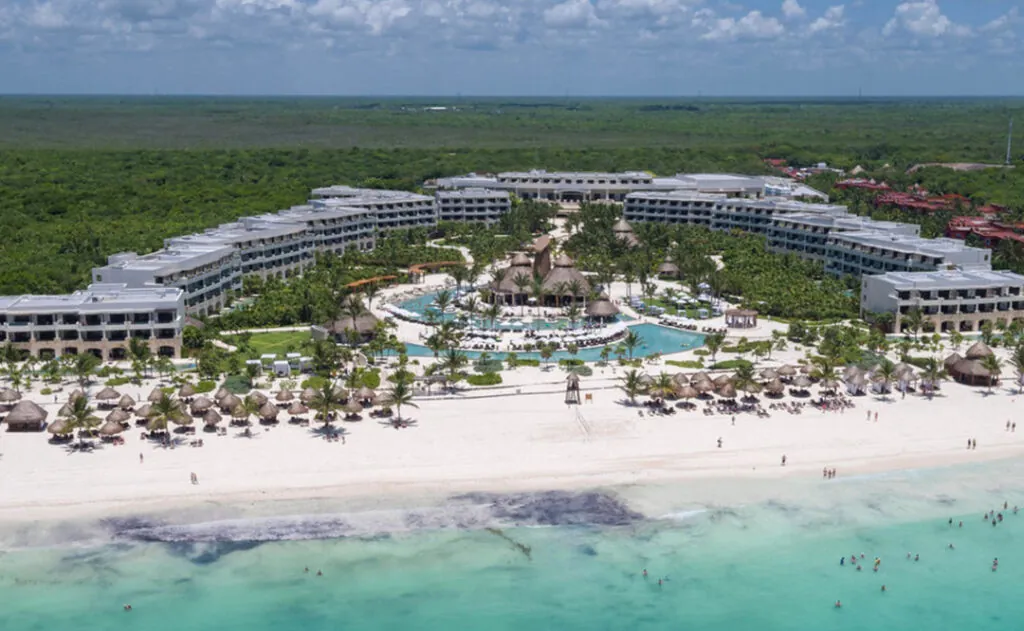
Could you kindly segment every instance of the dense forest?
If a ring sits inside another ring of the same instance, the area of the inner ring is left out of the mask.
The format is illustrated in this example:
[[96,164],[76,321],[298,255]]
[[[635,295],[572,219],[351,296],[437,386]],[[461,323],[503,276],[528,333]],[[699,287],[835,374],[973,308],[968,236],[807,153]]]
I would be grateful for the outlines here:
[[[577,101],[513,99],[458,100],[99,98],[0,98],[0,147],[0,215],[7,233],[0,243],[0,294],[68,291],[85,286],[91,268],[119,250],[146,252],[159,248],[164,238],[204,229],[243,215],[274,211],[304,202],[311,187],[337,183],[413,190],[428,178],[459,173],[542,167],[550,169],[646,170],[661,174],[708,171],[767,173],[764,157],[783,157],[800,164],[824,161],[846,167],[857,165],[925,182],[936,192],[958,192],[1021,209],[1022,170],[992,170],[965,174],[930,168],[905,176],[904,169],[919,162],[957,160],[1000,161],[1005,150],[1005,119],[1024,110],[1022,101],[899,101],[589,100]],[[425,110],[428,105],[448,107],[445,111]]]

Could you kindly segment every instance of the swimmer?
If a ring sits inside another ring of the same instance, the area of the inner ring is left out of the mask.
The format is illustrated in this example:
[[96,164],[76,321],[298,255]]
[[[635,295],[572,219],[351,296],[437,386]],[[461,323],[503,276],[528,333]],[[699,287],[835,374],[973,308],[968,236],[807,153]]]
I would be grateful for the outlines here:
[[960,528],[964,527],[963,526],[963,522],[961,521],[959,521],[958,526]]
[[955,548],[953,543],[949,543],[948,547],[950,550],[954,550]]
[[873,569],[873,571],[877,573],[879,568],[877,567],[879,566],[875,566]]
[[858,571],[862,571],[862,566],[858,564],[856,567],[857,572]]
[[663,581],[664,580],[660,579],[658,581],[658,585],[660,588],[663,584]]
[[865,554],[863,553],[861,553],[860,556],[861,559],[864,559],[865,558]]
[[949,518],[948,523],[949,526],[951,527],[953,523],[953,519],[951,518]]
[[1003,509],[1006,510],[1008,509],[1008,502],[1004,501],[1004,504]]
[[132,611],[132,606],[129,604],[124,604],[123,607],[124,611],[128,612]]
[[884,585],[881,586],[881,591],[884,592],[886,592],[886,586]]
[[835,601],[834,608],[839,609],[837,608],[841,608],[841,602],[842,601],[839,600]]
[[644,568],[642,572],[642,576],[645,578],[649,577],[648,576],[648,573],[646,569]]
[[846,565],[845,564],[845,557],[841,557],[840,564],[842,566]]
[[1001,522],[1002,520],[1003,522],[1003,517],[1002,513],[999,513],[997,516],[997,521]]
[[316,574],[316,576],[321,577],[323,576],[322,571],[320,570],[318,570]]
[[910,560],[912,556],[912,555],[909,551],[906,556],[907,560]]
[[307,567],[304,568],[304,573],[309,573],[309,568]]
[[919,561],[919,554],[915,554],[914,559],[915,562]]

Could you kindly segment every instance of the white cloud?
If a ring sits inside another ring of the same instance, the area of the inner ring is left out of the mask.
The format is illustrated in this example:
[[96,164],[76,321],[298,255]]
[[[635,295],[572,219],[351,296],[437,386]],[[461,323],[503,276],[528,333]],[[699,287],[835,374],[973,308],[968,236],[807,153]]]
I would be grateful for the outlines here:
[[1020,19],[1019,11],[1017,7],[1012,7],[1007,13],[992,20],[979,28],[978,30],[985,33],[1004,30],[1016,24]]
[[806,10],[799,4],[798,0],[784,0],[782,4],[782,13],[786,18],[790,19],[803,18],[806,14]]
[[810,32],[813,33],[840,28],[845,24],[845,6],[843,5],[829,7],[823,15],[812,22],[808,27]]
[[543,13],[544,22],[549,26],[560,28],[582,28],[596,25],[600,23],[593,6],[589,0],[565,0],[565,1],[548,8]]
[[730,17],[713,20],[709,31],[702,35],[700,39],[715,41],[728,41],[740,39],[769,39],[777,37],[784,33],[785,29],[777,18],[764,16],[761,12],[756,10],[750,12],[738,20]]
[[956,24],[941,12],[936,0],[914,0],[903,2],[897,6],[894,17],[888,21],[883,30],[883,34],[888,36],[902,30],[918,37],[927,37],[934,38],[949,35],[963,37],[971,34],[970,28],[963,25]]

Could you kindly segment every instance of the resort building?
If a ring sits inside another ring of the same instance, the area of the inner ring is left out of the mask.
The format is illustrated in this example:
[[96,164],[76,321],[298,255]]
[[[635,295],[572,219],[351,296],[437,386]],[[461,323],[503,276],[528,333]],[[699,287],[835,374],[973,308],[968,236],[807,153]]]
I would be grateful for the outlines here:
[[906,330],[905,315],[913,310],[918,310],[935,331],[977,331],[986,324],[994,326],[1000,322],[1024,321],[1024,276],[1006,271],[978,270],[948,270],[929,272],[892,272],[862,277],[860,314],[887,312],[894,314],[892,325],[894,331],[901,332]]
[[837,276],[875,274],[893,271],[922,272],[953,269],[982,271],[990,269],[991,250],[969,247],[960,241],[944,238],[934,239],[872,231],[833,233],[827,237],[825,271]]
[[476,188],[468,188],[459,190],[438,190],[435,195],[440,221],[481,222],[490,225],[496,223],[505,214],[511,210],[511,199],[509,193],[505,191]]
[[180,356],[181,334],[185,319],[184,293],[181,289],[168,287],[130,288],[122,284],[92,284],[86,289],[66,295],[32,295],[0,297],[0,343],[10,343],[36,357],[46,358],[89,352],[104,360],[125,359],[130,338],[145,340],[154,354],[172,357]]
[[773,195],[792,197],[811,197],[827,201],[827,195],[803,184],[787,182],[781,178],[724,174],[678,174],[668,177],[658,177],[646,172],[634,171],[617,173],[597,172],[550,172],[543,170],[532,170],[525,172],[504,172],[493,176],[472,174],[443,178],[425,183],[425,186],[443,190],[474,188],[506,191],[524,199],[536,199],[563,202],[598,201],[624,201],[632,193],[647,191],[681,191],[722,195],[727,197],[758,198]]
[[847,214],[809,213],[798,213],[774,218],[767,234],[769,250],[779,253],[795,253],[803,258],[817,261],[825,264],[834,254],[834,248],[830,247],[828,241],[831,234],[837,232],[861,232],[872,231],[894,235],[913,237],[919,235],[920,227],[914,224],[905,224],[896,222],[878,221],[865,217]]
[[318,199],[322,207],[333,208],[341,207],[365,209],[372,212],[376,220],[376,227],[379,232],[425,227],[429,228],[436,226],[438,219],[437,207],[433,197],[404,191],[369,189],[337,185],[312,190],[313,203],[317,204]]

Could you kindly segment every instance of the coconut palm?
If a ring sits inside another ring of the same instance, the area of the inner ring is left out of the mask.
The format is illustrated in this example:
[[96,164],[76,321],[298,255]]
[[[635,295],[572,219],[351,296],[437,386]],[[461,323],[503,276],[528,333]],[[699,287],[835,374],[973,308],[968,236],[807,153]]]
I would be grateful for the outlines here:
[[675,384],[671,376],[665,372],[661,372],[656,376],[651,384],[648,388],[648,393],[655,396],[667,398],[673,395],[675,390]]
[[628,354],[629,359],[632,360],[633,358],[634,351],[643,344],[643,338],[633,330],[629,329],[622,341],[622,343]]
[[75,361],[73,371],[81,386],[85,389],[96,369],[101,363],[100,359],[91,353],[86,352],[75,356]]
[[563,313],[570,323],[570,328],[575,328],[576,324],[581,318],[583,314],[583,311],[579,304],[573,302],[564,309]]
[[502,314],[502,310],[500,304],[495,303],[488,306],[483,312],[484,318],[490,322],[490,326],[493,330],[495,326],[496,320],[500,318]]
[[472,316],[476,314],[477,309],[479,308],[480,304],[479,300],[476,295],[469,295],[464,299],[463,304],[464,309]]
[[989,354],[981,359],[981,366],[990,373],[990,378],[988,384],[988,392],[991,393],[993,384],[998,381],[1002,371],[1002,362],[998,357],[993,354]]
[[544,304],[544,296],[545,292],[543,278],[539,275],[534,275],[531,281],[530,289],[531,293],[537,302],[538,310],[538,316]]
[[924,317],[920,310],[912,307],[907,313],[902,315],[901,319],[902,321],[910,331],[915,339],[916,339],[924,321]]
[[926,359],[922,367],[920,375],[922,383],[926,384],[929,401],[933,397],[933,393],[939,382],[948,376],[941,362],[937,358],[931,357]]
[[874,380],[880,384],[880,389],[883,394],[887,394],[890,390],[890,385],[896,377],[895,364],[887,358],[883,358],[878,365],[874,374]]
[[133,370],[136,374],[136,378],[140,380],[145,376],[152,361],[152,352],[147,342],[140,338],[129,338],[128,355],[131,360]]
[[310,402],[309,407],[317,411],[319,416],[324,423],[325,428],[330,424],[333,413],[341,404],[341,398],[340,393],[337,389],[335,383],[325,379]]
[[767,348],[768,352],[768,358],[771,359],[771,355],[773,351],[783,351],[787,349],[788,344],[785,332],[777,330],[773,330],[771,333],[771,340]]
[[548,343],[541,343],[539,346],[539,353],[541,358],[546,365],[553,355],[554,350],[552,344]]
[[635,397],[643,391],[642,374],[637,370],[633,369],[625,373],[622,377],[622,387],[628,398],[631,404],[635,404]]
[[520,271],[511,279],[517,290],[517,294],[520,298],[521,310],[521,316],[525,316],[526,296],[526,289],[531,285],[531,279],[529,275]]
[[443,315],[447,309],[452,304],[453,300],[452,292],[446,289],[442,289],[436,293],[434,302],[436,303],[439,314]]
[[733,378],[733,383],[736,389],[750,393],[756,389],[758,384],[756,377],[755,371],[753,366],[749,364],[740,364],[736,369]]
[[719,352],[724,345],[726,337],[721,333],[714,333],[705,337],[704,344],[708,351],[711,355],[712,363],[714,363],[718,352]]
[[960,346],[964,343],[964,336],[958,331],[954,330],[949,334],[949,338],[951,347],[954,351],[959,351]]
[[352,331],[357,331],[356,324],[358,318],[366,313],[367,310],[360,293],[353,293],[347,297],[341,307],[341,313],[351,318],[352,325]]
[[457,349],[449,348],[437,366],[438,369],[442,371],[445,377],[446,387],[452,388],[456,383],[462,379],[462,370],[468,365],[469,361],[466,355]]
[[403,405],[414,407],[419,407],[412,402],[413,394],[411,382],[411,374],[404,370],[395,371],[393,382],[387,392],[385,401],[390,405],[394,405],[396,409],[396,420],[401,421],[401,409]]
[[79,433],[80,444],[84,446],[86,434],[92,429],[100,424],[101,420],[95,413],[95,409],[89,406],[86,396],[77,397],[71,402],[69,411],[66,417],[66,421],[70,429],[75,430],[77,429]]
[[566,284],[566,291],[572,295],[573,306],[577,303],[577,298],[581,296],[583,297],[583,306],[586,307],[586,298],[583,286],[579,279],[574,278]]
[[1010,361],[1016,371],[1017,380],[1019,388],[1019,393],[1024,393],[1024,344],[1020,344],[1015,347],[1011,356]]
[[170,432],[170,423],[181,424],[185,422],[185,415],[178,400],[171,395],[164,392],[161,398],[151,403],[147,426],[150,431],[159,431]]

